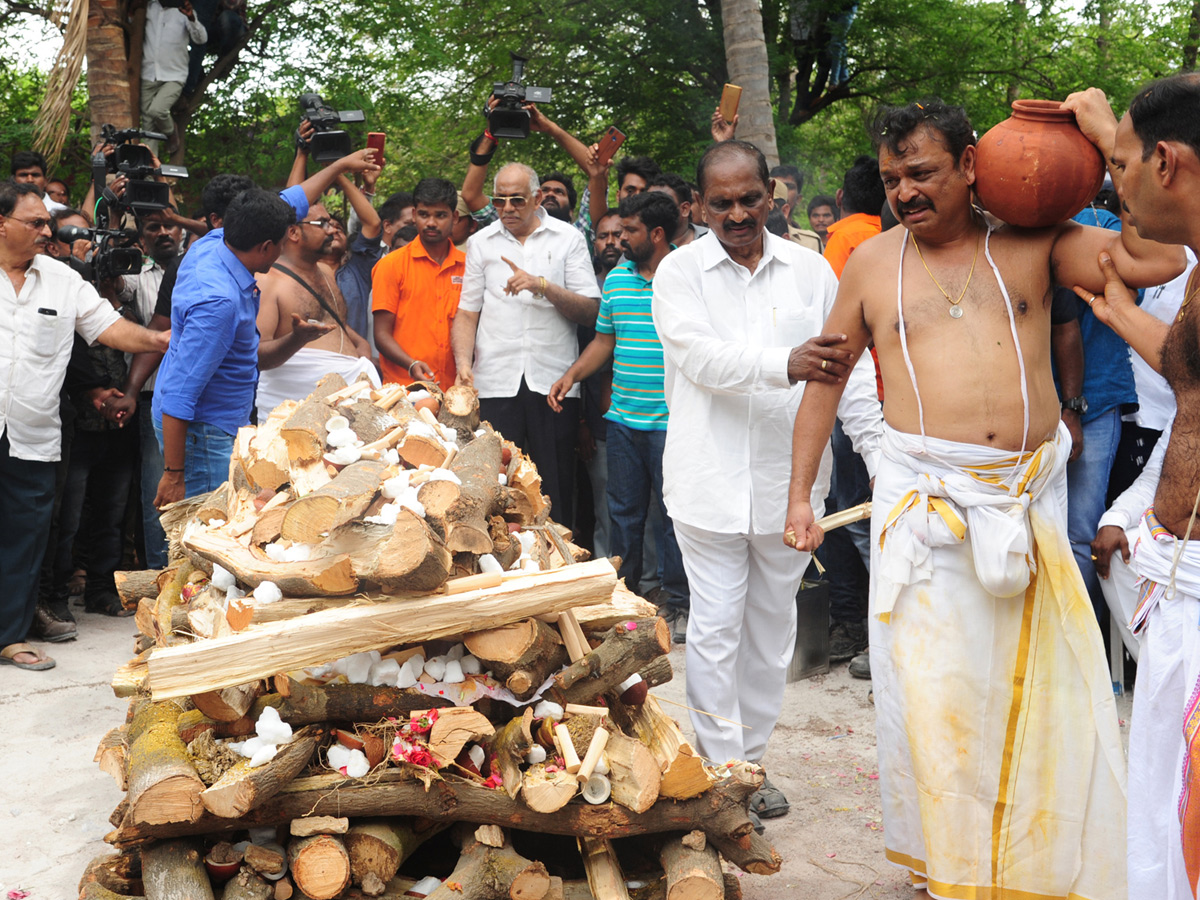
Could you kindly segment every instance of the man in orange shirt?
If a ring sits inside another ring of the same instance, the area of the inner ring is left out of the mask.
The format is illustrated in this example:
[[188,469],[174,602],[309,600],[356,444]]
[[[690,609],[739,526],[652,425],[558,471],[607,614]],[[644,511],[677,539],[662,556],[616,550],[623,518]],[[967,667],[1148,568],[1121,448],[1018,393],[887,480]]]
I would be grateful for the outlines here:
[[837,191],[836,200],[843,217],[829,226],[824,255],[839,279],[851,253],[860,244],[881,232],[880,211],[886,201],[886,195],[879,172],[877,159],[861,154],[844,176],[843,187]]
[[384,381],[405,384],[415,380],[436,381],[444,391],[455,383],[456,369],[450,343],[450,329],[458,307],[465,265],[465,253],[452,244],[451,234],[457,221],[458,193],[452,182],[438,178],[423,179],[414,190],[414,218],[419,238],[382,258],[372,272],[373,328]]

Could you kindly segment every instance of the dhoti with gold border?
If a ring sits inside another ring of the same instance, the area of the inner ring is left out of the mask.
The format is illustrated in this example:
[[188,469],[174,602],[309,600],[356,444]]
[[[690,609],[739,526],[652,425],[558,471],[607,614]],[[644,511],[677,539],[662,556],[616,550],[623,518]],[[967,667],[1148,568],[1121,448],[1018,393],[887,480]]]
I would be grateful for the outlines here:
[[916,885],[945,900],[1125,899],[1126,893],[1125,838],[1125,768],[1116,709],[1101,635],[1066,535],[1066,431],[1025,455],[906,434],[887,428],[874,494],[870,638],[886,853],[889,860],[908,869]]

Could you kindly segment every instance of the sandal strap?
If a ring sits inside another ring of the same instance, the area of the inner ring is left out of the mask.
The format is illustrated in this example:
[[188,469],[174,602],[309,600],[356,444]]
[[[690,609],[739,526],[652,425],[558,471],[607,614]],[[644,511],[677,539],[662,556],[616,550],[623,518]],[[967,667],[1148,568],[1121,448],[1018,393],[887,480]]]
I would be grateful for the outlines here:
[[44,658],[37,648],[28,643],[23,642],[9,645],[0,650],[0,656],[12,660],[17,655],[21,653],[28,653],[36,656],[39,660]]

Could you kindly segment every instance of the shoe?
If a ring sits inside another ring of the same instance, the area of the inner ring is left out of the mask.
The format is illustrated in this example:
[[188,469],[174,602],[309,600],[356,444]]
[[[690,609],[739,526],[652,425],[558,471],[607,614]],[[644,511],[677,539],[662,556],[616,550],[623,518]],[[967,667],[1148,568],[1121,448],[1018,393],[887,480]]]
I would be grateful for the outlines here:
[[46,606],[40,603],[36,607],[35,616],[31,628],[31,632],[35,638],[47,642],[54,643],[73,640],[77,637],[77,626],[72,622],[65,621],[57,616]]
[[830,663],[840,663],[850,660],[867,649],[868,645],[868,640],[866,628],[862,623],[851,621],[835,621],[831,627],[830,636]]
[[135,609],[125,609],[119,597],[115,592],[105,591],[85,598],[85,611],[92,613],[104,614],[113,617],[126,617],[134,615]]
[[76,621],[69,608],[70,598],[65,595],[55,595],[47,599],[39,601],[39,605],[47,609],[53,616],[62,621],[74,623]]
[[689,611],[685,608],[681,609],[677,608],[671,626],[672,641],[676,644],[686,644],[687,636],[687,629],[689,618]]
[[769,779],[764,779],[762,788],[750,796],[749,810],[761,819],[781,817],[787,814],[790,810],[790,805],[781,790],[772,784]]
[[856,656],[850,662],[848,669],[849,673],[852,677],[870,680],[871,674],[869,656],[869,650]]

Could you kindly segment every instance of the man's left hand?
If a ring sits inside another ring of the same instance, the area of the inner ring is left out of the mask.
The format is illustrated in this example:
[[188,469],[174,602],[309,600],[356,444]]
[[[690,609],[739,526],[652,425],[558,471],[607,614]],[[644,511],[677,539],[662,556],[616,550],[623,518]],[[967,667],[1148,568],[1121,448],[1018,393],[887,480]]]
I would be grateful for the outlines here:
[[848,337],[842,333],[815,336],[792,350],[788,362],[788,377],[794,383],[800,381],[809,381],[829,383],[840,383],[853,367],[853,355],[849,350],[840,349],[834,345],[844,343]]
[[531,275],[520,268],[508,258],[502,256],[501,259],[513,270],[513,275],[505,285],[504,292],[510,295],[515,295],[525,290],[537,295],[540,291],[541,279]]
[[322,323],[318,321],[304,319],[297,313],[292,313],[292,332],[302,343],[307,344],[333,331],[335,327],[333,324]]
[[1063,107],[1075,113],[1076,121],[1080,129],[1089,140],[1100,148],[1106,157],[1111,153],[1118,123],[1104,92],[1098,88],[1093,87],[1083,91],[1069,94],[1063,103]]
[[136,396],[123,394],[113,389],[107,398],[99,406],[99,410],[105,418],[123,428],[137,409]]

